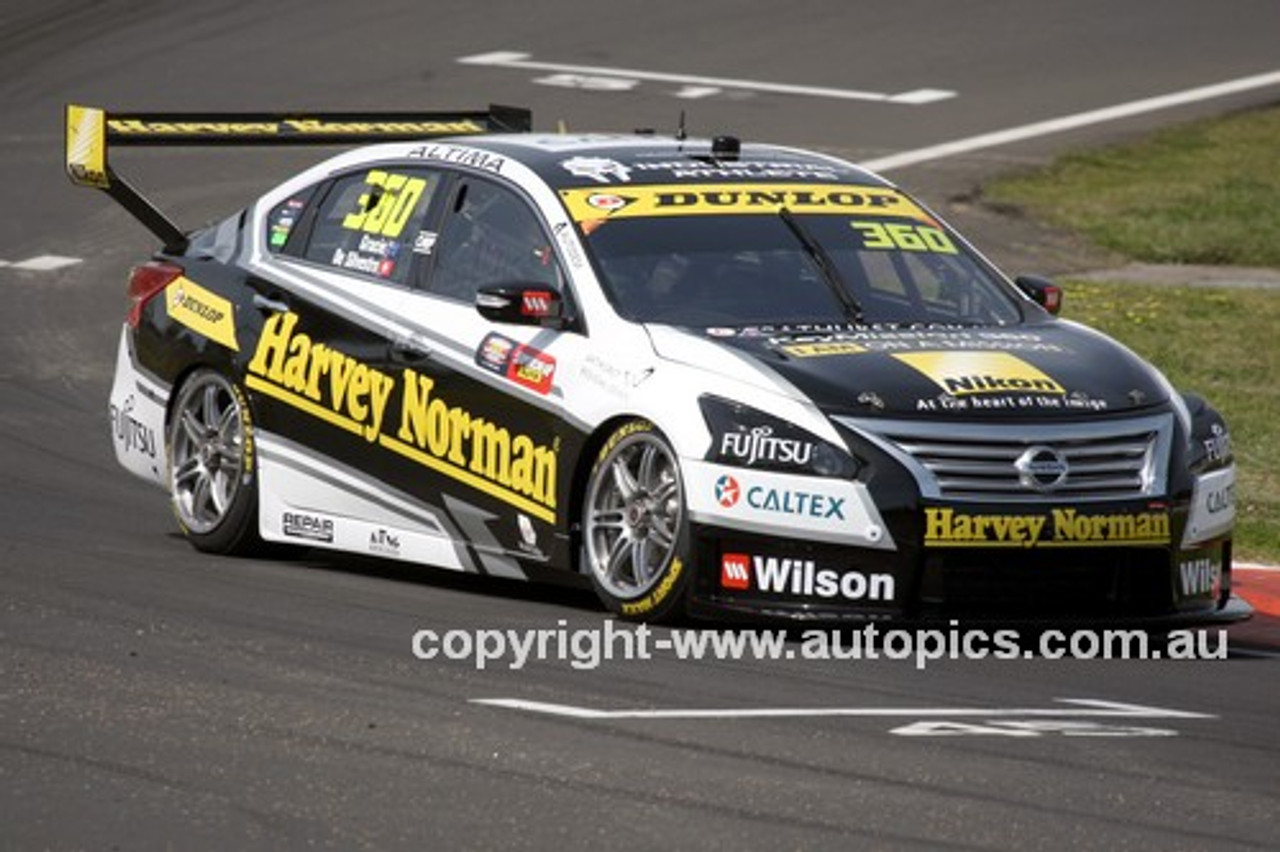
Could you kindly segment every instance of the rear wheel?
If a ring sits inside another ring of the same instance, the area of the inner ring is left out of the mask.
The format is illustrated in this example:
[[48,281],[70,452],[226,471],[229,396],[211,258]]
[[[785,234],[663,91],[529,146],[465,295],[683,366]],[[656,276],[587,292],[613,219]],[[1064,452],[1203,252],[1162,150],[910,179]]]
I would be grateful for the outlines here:
[[583,511],[583,562],[599,596],[611,610],[623,617],[657,621],[682,614],[691,572],[687,564],[688,526],[682,481],[676,453],[654,425],[646,420],[632,420],[615,430],[603,447],[589,477]]
[[168,425],[169,479],[172,507],[183,532],[197,549],[217,553],[236,554],[249,553],[261,544],[257,528],[257,490],[252,421],[246,397],[236,385],[214,370],[202,369],[191,374],[181,386],[172,409]]

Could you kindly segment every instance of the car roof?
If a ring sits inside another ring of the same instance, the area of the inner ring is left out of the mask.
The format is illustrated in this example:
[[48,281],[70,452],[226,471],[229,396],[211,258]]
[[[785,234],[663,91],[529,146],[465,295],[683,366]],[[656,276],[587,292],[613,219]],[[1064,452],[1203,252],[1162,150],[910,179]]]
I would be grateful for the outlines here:
[[587,187],[613,183],[732,182],[826,182],[888,187],[893,185],[875,174],[834,156],[790,147],[740,142],[732,137],[678,139],[646,133],[630,134],[561,134],[527,133],[490,135],[455,139],[455,143],[490,151],[525,164],[553,188]]

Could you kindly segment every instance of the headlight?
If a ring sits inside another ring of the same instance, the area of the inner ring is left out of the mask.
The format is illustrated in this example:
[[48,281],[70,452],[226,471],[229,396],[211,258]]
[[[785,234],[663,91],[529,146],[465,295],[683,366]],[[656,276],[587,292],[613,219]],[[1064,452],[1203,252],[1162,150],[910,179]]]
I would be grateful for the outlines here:
[[771,471],[808,474],[828,477],[853,478],[859,470],[858,462],[846,451],[786,421],[745,405],[713,396],[702,396],[699,402],[712,437],[712,444],[705,459],[722,464]]

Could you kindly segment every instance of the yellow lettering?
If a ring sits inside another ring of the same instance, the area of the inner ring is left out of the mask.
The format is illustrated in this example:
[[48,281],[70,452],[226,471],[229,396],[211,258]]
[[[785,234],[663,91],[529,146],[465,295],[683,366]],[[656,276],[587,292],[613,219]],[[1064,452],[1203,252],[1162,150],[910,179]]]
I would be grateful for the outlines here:
[[434,382],[430,377],[417,375],[413,370],[407,369],[403,372],[405,377],[401,424],[396,436],[401,440],[422,447],[426,447],[427,423],[427,408]]
[[926,528],[925,539],[930,541],[937,540],[946,540],[951,538],[951,520],[954,510],[947,508],[942,509],[929,507],[926,511]]
[[372,418],[365,428],[365,439],[371,442],[375,440],[380,433],[386,407],[395,384],[395,380],[391,377],[377,371],[369,371],[373,380],[371,388],[371,396]]
[[292,337],[289,343],[289,356],[284,365],[282,376],[279,380],[284,386],[296,392],[304,392],[306,385],[306,380],[311,354],[311,341],[308,335],[300,333]]
[[296,314],[290,312],[282,314],[273,314],[265,323],[253,358],[248,367],[249,371],[265,377],[274,382],[280,382],[284,360],[292,333],[298,318]]

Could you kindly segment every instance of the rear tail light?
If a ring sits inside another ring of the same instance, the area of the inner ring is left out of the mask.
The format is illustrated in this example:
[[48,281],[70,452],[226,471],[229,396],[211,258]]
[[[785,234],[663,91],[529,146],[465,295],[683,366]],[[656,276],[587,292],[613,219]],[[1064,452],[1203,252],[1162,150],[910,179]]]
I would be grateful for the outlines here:
[[139,326],[143,309],[146,303],[161,292],[173,281],[184,274],[184,269],[174,264],[152,261],[133,269],[129,281],[127,293],[131,303],[126,320],[130,327],[135,328]]

